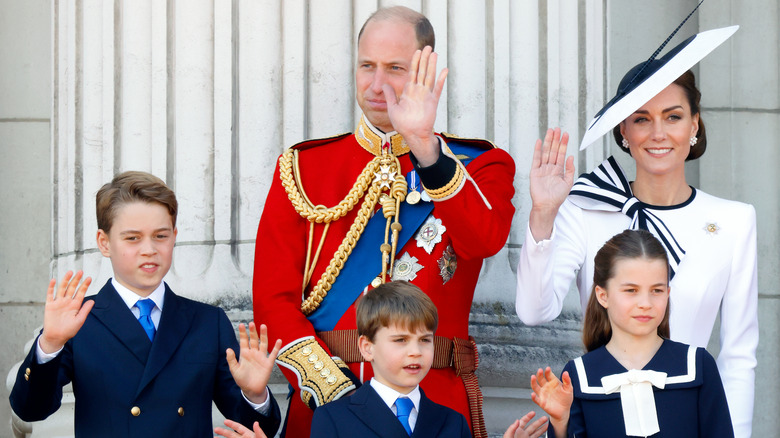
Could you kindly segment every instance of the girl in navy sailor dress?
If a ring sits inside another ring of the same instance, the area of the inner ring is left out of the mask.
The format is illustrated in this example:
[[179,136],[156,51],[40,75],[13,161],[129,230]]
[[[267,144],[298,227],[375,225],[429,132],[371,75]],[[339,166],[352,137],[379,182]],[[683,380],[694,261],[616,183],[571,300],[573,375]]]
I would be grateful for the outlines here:
[[568,363],[559,380],[548,367],[531,377],[532,398],[549,416],[556,437],[733,437],[734,433],[722,383],[714,359],[706,350],[669,340],[669,271],[667,253],[658,240],[648,232],[640,230],[626,230],[610,239],[595,256],[594,285],[586,310],[583,334],[587,354]]

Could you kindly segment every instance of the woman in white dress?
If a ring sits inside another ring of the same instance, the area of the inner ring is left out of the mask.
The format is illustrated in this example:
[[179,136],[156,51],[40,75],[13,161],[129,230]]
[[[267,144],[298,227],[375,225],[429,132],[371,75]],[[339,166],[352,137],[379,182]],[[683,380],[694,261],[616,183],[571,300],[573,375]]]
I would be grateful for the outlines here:
[[[704,153],[707,140],[700,112],[700,94],[689,68],[733,33],[737,28],[727,28],[698,34],[673,49],[662,58],[650,60],[631,69],[622,80],[617,95],[598,115],[586,134],[582,146],[587,146],[604,134],[590,132],[599,124],[603,132],[612,129],[617,145],[632,156],[636,164],[636,176],[631,183],[612,157],[574,183],[573,157],[566,158],[568,136],[556,128],[536,143],[530,175],[531,209],[528,228],[517,271],[516,310],[524,324],[533,325],[553,320],[560,314],[565,296],[575,279],[584,310],[592,285],[594,256],[604,242],[625,228],[649,229],[665,245],[673,269],[670,324],[672,340],[700,347],[707,346],[716,319],[720,311],[720,351],[716,360],[723,380],[736,437],[749,437],[751,432],[757,343],[758,339],[757,301],[756,227],[755,210],[751,205],[714,197],[687,184],[684,161],[696,159]],[[717,41],[708,41],[715,32]]]

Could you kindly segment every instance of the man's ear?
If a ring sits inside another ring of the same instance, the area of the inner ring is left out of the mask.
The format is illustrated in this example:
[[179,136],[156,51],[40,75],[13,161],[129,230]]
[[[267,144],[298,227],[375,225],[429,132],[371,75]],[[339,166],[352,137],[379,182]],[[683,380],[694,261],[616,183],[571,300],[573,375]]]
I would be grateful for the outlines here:
[[104,257],[110,257],[110,243],[108,234],[103,230],[99,229],[97,233],[96,239],[98,248]]
[[366,362],[371,362],[373,357],[373,343],[365,335],[361,335],[358,340],[358,346],[361,353]]
[[607,298],[607,291],[603,288],[599,286],[595,286],[594,292],[599,303],[603,308],[608,309]]

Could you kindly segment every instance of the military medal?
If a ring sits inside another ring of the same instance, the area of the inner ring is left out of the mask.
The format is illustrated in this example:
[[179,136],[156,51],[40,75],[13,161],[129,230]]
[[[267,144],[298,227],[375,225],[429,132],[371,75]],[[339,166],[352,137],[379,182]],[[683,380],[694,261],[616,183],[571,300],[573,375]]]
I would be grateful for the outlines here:
[[409,186],[410,190],[406,197],[406,202],[412,205],[417,204],[421,199],[421,193],[417,190],[418,186],[416,179],[417,173],[413,170],[408,174],[411,180]]
[[445,284],[451,279],[454,274],[457,267],[457,258],[452,247],[452,245],[448,245],[441,257],[438,261],[438,265],[440,269],[440,274],[443,280],[443,284]]
[[379,182],[379,188],[390,188],[391,184],[394,180],[396,172],[392,171],[389,165],[382,165],[379,172],[375,172],[375,177],[374,182]]
[[446,227],[442,225],[441,219],[436,218],[431,214],[426,220],[417,233],[415,237],[417,244],[417,246],[423,248],[430,255],[435,245],[436,244],[442,241],[442,234],[446,231]]
[[395,261],[392,274],[392,281],[409,281],[413,280],[417,277],[417,273],[424,267],[416,262],[419,260],[415,257],[411,256],[406,251],[400,258]]

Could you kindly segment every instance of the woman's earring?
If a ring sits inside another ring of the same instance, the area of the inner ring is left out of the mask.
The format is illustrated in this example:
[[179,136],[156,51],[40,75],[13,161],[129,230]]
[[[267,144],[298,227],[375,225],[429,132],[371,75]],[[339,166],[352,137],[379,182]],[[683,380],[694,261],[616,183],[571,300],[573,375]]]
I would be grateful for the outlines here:
[[696,136],[691,136],[689,141],[690,145],[691,146],[695,146],[697,144],[698,140]]
[[622,140],[622,147],[625,149],[629,149],[629,145],[628,141],[624,138]]

